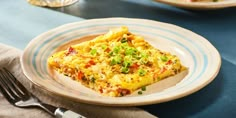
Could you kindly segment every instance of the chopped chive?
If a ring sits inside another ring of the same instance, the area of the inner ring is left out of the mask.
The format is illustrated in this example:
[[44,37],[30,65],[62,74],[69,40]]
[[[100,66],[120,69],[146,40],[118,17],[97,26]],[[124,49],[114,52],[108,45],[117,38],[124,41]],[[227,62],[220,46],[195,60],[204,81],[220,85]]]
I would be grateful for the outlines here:
[[141,58],[148,58],[148,54],[144,52],[141,52]]
[[127,38],[122,38],[121,41],[121,43],[124,43],[128,41]]
[[141,88],[142,91],[146,91],[146,86],[144,86],[142,87]]
[[118,46],[116,46],[113,48],[113,52],[117,54],[118,52],[119,54],[120,48],[119,46]]
[[93,49],[90,51],[91,55],[95,55],[97,52],[97,50],[95,49]]
[[121,56],[119,55],[118,54],[115,58],[117,64],[120,64],[122,60]]
[[112,59],[110,64],[112,65],[119,64],[121,63],[122,59],[120,55],[117,55]]
[[138,94],[141,95],[142,93],[142,91],[138,91]]
[[168,59],[168,57],[164,55],[160,57],[162,61],[166,62]]
[[95,78],[93,76],[91,79],[92,84],[93,83],[95,83]]
[[110,63],[110,65],[115,65],[116,64],[116,60],[114,59],[112,59]]
[[107,49],[107,46],[105,44],[101,46],[103,50]]
[[140,76],[144,76],[146,73],[146,71],[140,68],[138,71],[139,75]]
[[129,72],[129,68],[125,67],[122,67],[121,70],[122,73],[127,74]]
[[113,56],[113,52],[112,50],[109,54],[109,56]]
[[127,68],[131,65],[131,61],[127,60],[126,59],[123,63],[123,65],[126,69]]
[[135,55],[137,51],[138,50],[132,47],[130,47],[125,50],[125,55]]

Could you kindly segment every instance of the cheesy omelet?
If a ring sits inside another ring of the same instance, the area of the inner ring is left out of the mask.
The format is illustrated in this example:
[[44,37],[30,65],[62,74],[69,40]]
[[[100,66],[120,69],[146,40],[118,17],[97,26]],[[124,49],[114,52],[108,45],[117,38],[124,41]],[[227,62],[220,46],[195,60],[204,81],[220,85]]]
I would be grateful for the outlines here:
[[87,87],[92,89],[104,95],[117,97],[127,95],[132,93],[140,88],[141,88],[159,81],[170,76],[175,75],[187,69],[181,63],[178,57],[167,52],[161,51],[155,48],[147,42],[141,36],[135,35],[129,32],[127,27],[124,26],[122,27],[110,30],[107,34],[101,35],[97,37],[92,40],[84,42],[74,45],[72,45],[65,50],[57,52],[48,58],[48,65],[52,68],[61,73],[81,83]]

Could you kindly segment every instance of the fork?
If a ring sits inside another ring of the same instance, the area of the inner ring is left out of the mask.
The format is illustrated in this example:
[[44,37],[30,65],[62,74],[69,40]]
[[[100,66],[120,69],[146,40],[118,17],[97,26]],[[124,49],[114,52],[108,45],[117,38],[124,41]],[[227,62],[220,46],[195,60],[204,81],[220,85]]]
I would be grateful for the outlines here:
[[87,118],[70,110],[64,108],[60,108],[47,104],[43,103],[36,97],[32,94],[15,78],[6,68],[2,68],[1,70],[0,68],[0,90],[9,103],[17,107],[23,108],[28,107],[39,107],[43,109],[49,113],[57,118]]

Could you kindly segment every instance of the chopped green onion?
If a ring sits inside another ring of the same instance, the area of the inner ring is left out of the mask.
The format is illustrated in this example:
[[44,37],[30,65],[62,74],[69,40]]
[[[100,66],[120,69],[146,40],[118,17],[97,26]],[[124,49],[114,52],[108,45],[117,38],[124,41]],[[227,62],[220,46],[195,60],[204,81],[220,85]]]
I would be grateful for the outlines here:
[[144,58],[148,58],[148,54],[144,52],[141,52],[141,57]]
[[105,44],[101,46],[103,50],[106,50],[107,48],[107,46]]
[[138,91],[138,94],[141,95],[142,93],[142,91]]
[[122,38],[121,41],[121,43],[124,43],[128,41],[127,38]]
[[213,0],[213,2],[218,2],[218,0]]
[[113,56],[113,51],[109,53],[109,56]]
[[120,64],[122,60],[121,56],[117,55],[111,60],[111,64],[110,62],[111,65]]
[[118,52],[119,54],[120,48],[119,46],[118,46],[116,46],[113,48],[113,52],[117,54]]
[[122,43],[121,46],[122,49],[125,49],[129,47],[128,43]]
[[137,49],[130,47],[125,50],[125,55],[135,55],[137,51]]
[[146,73],[146,71],[140,68],[138,71],[139,75],[140,76],[144,76]]
[[129,72],[129,68],[125,67],[122,67],[121,70],[122,73],[127,74]]
[[164,55],[160,57],[162,61],[166,62],[168,59],[168,57]]
[[132,63],[131,60],[124,60],[123,65],[124,67],[128,68],[131,64]]
[[91,79],[92,84],[93,83],[95,83],[95,78],[93,76]]
[[148,58],[141,58],[140,61],[142,64],[147,64],[148,62]]
[[161,79],[158,75],[157,80],[158,81],[162,80]]
[[113,58],[110,63],[110,65],[114,65],[117,64],[115,59]]
[[93,49],[90,51],[91,55],[95,55],[97,52],[97,50],[95,49]]
[[115,58],[115,59],[118,65],[119,64],[120,64],[122,60],[121,56],[119,55],[118,54]]
[[141,88],[142,91],[146,91],[146,86],[144,86],[142,87]]
[[148,54],[145,52],[141,52],[140,57],[141,55],[140,60],[140,62],[143,64],[147,64],[148,62]]

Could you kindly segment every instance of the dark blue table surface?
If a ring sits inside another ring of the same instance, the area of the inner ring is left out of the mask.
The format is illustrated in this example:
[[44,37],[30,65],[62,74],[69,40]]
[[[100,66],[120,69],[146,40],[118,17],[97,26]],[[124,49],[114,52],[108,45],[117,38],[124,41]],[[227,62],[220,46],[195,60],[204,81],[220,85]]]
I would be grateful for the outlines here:
[[220,53],[222,60],[222,65],[220,71],[218,75],[213,82],[208,85],[199,91],[189,96],[168,102],[165,103],[141,106],[140,107],[161,118],[183,118],[187,117],[196,118],[227,118],[236,117],[236,47],[236,8],[229,8],[217,10],[205,11],[197,11],[181,9],[148,0],[80,0],[79,2],[73,5],[67,7],[61,8],[55,8],[51,9],[57,11],[62,12],[87,19],[99,18],[114,17],[123,17],[136,18],[149,19],[174,24],[185,28],[191,30],[196,33],[203,36],[207,39],[217,48]]

